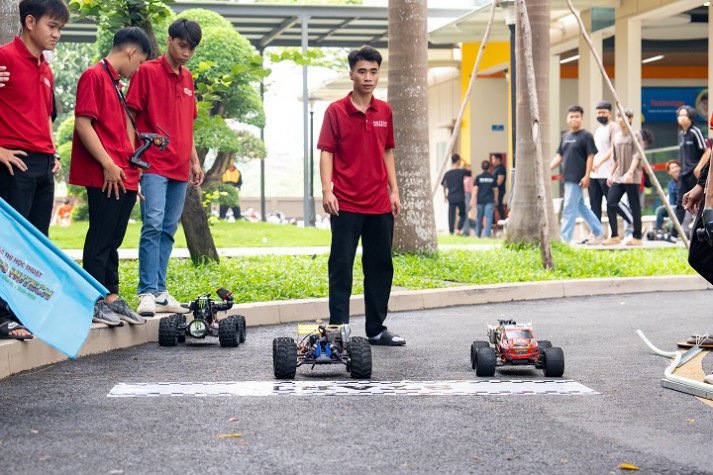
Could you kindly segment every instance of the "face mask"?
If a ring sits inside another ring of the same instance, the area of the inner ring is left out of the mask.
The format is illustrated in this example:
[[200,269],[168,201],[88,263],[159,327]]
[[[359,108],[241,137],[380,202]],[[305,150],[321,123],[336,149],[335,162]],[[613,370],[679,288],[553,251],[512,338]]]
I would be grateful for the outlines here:
[[608,117],[596,117],[597,121],[603,125],[605,125],[607,124],[609,120]]

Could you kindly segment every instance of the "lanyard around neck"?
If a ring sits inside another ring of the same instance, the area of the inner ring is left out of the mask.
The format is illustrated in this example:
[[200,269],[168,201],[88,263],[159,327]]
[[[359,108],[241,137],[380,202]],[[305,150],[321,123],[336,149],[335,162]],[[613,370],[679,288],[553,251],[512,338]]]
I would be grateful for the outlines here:
[[139,133],[135,121],[131,115],[127,104],[125,98],[118,85],[118,80],[115,80],[110,71],[105,60],[101,59],[101,63],[104,69],[108,74],[116,92],[119,99],[133,127],[136,134],[139,135]]

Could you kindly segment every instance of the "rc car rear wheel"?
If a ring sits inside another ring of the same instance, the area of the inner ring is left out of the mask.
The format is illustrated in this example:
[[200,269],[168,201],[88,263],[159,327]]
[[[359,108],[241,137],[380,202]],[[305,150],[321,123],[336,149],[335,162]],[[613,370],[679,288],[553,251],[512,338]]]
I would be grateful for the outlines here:
[[545,378],[546,377],[560,377],[564,374],[565,364],[564,354],[562,348],[556,347],[552,347],[544,350],[543,364],[542,365]]
[[170,316],[161,318],[159,325],[159,336],[158,340],[160,346],[177,346],[178,340],[178,319],[175,318],[175,314]]
[[352,378],[357,379],[367,379],[371,377],[372,371],[372,358],[371,347],[368,341],[362,338],[358,338],[354,337],[349,343],[350,373]]
[[243,344],[246,340],[246,320],[244,316],[240,315],[235,315],[238,319],[239,325],[239,342]]
[[278,379],[291,379],[295,377],[297,365],[297,344],[290,338],[277,338],[273,340],[273,358],[274,376]]
[[546,340],[538,340],[538,347],[540,351],[543,351],[544,350],[552,347],[552,343],[550,341]]
[[490,347],[481,347],[476,349],[475,358],[475,365],[476,375],[480,377],[490,377],[494,376],[497,362],[497,357],[494,349]]
[[472,369],[475,369],[476,353],[477,349],[483,347],[489,347],[489,346],[488,342],[482,341],[474,341],[471,346],[470,355],[470,357]]
[[[185,315],[175,314],[174,313],[173,318],[174,316],[177,322],[177,325],[185,324],[186,323],[186,319]],[[186,340],[185,331],[182,331],[178,330],[178,334],[177,341],[180,343],[185,343]]]
[[221,347],[239,347],[239,319],[235,316],[230,316],[225,319],[219,321],[219,339]]

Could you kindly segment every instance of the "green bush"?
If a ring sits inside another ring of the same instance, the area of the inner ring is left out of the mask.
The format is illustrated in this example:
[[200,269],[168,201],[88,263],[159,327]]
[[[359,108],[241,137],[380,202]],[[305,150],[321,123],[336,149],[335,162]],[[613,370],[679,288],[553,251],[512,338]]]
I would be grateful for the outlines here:
[[219,195],[218,200],[219,204],[227,207],[240,206],[239,191],[232,185],[216,181],[210,181],[203,184],[202,189],[206,195],[212,195],[217,191]]
[[85,202],[81,204],[78,204],[73,207],[71,216],[73,222],[88,221],[89,217],[88,210],[88,206]]

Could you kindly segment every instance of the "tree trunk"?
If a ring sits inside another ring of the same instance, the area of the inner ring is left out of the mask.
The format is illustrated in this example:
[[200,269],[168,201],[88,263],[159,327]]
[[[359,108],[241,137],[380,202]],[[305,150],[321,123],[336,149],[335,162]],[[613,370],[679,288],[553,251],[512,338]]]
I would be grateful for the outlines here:
[[219,262],[219,258],[209,226],[206,214],[202,204],[201,190],[200,187],[189,185],[187,189],[183,213],[181,217],[181,223],[185,233],[188,247],[192,261],[196,264],[201,264],[207,261],[212,261]]
[[231,163],[233,163],[235,159],[235,152],[219,152],[216,157],[216,159],[211,168],[206,174],[205,181],[216,180],[221,180],[222,176],[229,167]]
[[[519,26],[516,30],[516,98],[517,104],[516,117],[517,133],[515,182],[511,211],[508,221],[507,240],[511,243],[540,244],[540,221],[541,213],[537,204],[537,189],[535,177],[535,146],[532,136],[532,121],[529,102],[522,33]],[[545,203],[548,209],[548,222],[551,238],[559,240],[559,224],[553,208],[550,181],[549,158],[553,154],[549,141],[549,55],[550,0],[526,0],[532,33],[532,48],[539,103],[540,128],[539,132],[544,156],[543,172],[547,180]],[[521,17],[518,10],[517,21]]]
[[392,107],[396,147],[394,151],[397,179],[403,211],[395,226],[394,250],[403,253],[437,253],[437,241],[433,203],[430,192],[431,186],[428,134],[428,93],[427,74],[428,70],[427,51],[428,46],[427,31],[427,0],[389,0],[388,14],[389,68],[388,100]]
[[160,48],[157,41],[153,27],[149,21],[145,21],[138,25],[146,32],[150,42],[152,51],[149,55],[148,60],[157,59],[161,54]]
[[20,29],[19,8],[19,0],[0,0],[0,45],[8,43],[13,40],[14,36],[18,34]]

